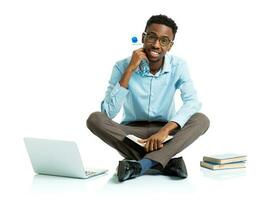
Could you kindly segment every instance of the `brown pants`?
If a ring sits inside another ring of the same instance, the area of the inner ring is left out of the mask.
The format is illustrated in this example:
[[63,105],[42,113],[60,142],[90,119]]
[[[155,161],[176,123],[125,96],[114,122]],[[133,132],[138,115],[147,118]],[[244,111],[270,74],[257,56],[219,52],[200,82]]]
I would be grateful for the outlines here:
[[106,143],[118,151],[123,156],[128,159],[141,160],[139,159],[145,158],[150,159],[159,163],[164,167],[171,158],[191,144],[201,135],[205,133],[209,127],[209,120],[204,114],[200,113],[194,114],[182,128],[178,128],[171,132],[171,135],[174,135],[174,138],[165,144],[161,149],[151,152],[142,154],[144,153],[138,151],[127,144],[123,142],[125,135],[132,134],[141,138],[147,138],[160,130],[167,122],[134,122],[127,125],[118,124],[109,118],[105,113],[99,112],[93,112],[89,117],[87,121],[87,126],[92,132]]

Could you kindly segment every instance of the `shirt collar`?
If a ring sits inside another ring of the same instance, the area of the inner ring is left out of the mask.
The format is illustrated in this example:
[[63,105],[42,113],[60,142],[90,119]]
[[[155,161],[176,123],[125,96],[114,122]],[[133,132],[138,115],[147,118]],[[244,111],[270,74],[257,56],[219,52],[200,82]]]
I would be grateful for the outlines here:
[[171,71],[170,57],[166,54],[164,58],[164,62],[162,70],[162,73],[167,73]]
[[[166,54],[164,58],[164,63],[162,69],[160,70],[160,74],[162,74],[167,73],[171,71],[171,68],[170,57]],[[151,73],[150,72],[149,66],[144,66],[144,68],[143,66],[141,70],[140,67],[136,70],[136,72],[143,76],[146,76]]]

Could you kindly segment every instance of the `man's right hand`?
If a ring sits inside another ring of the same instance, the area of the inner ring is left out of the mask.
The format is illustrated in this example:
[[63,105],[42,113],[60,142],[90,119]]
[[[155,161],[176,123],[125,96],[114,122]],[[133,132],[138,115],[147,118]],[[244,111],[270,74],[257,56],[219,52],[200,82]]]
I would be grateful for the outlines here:
[[120,86],[121,86],[125,88],[128,88],[128,85],[130,78],[135,70],[137,69],[140,64],[141,60],[144,59],[148,59],[145,53],[143,48],[139,48],[141,49],[134,50],[132,55],[131,60],[126,70],[121,78],[120,82],[119,80]]
[[129,64],[127,70],[131,70],[132,72],[135,71],[140,64],[141,60],[145,59],[148,60],[147,55],[146,57],[146,53],[145,53],[143,48],[139,48],[141,49],[138,49],[134,51],[133,52],[130,63]]

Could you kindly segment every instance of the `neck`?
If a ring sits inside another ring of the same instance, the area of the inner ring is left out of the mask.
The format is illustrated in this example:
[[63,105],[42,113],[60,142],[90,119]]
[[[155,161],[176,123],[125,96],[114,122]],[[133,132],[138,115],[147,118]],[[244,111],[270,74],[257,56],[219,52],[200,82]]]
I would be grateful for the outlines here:
[[163,65],[163,63],[164,59],[161,59],[161,60],[154,62],[150,62],[150,71],[153,75],[154,74],[158,71],[160,70],[160,69]]

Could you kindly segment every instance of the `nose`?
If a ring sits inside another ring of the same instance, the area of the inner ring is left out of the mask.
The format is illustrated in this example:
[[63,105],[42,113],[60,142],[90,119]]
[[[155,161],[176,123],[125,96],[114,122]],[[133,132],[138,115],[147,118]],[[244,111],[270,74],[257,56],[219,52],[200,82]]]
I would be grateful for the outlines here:
[[153,47],[158,48],[160,48],[160,43],[158,38],[154,43],[153,41]]

